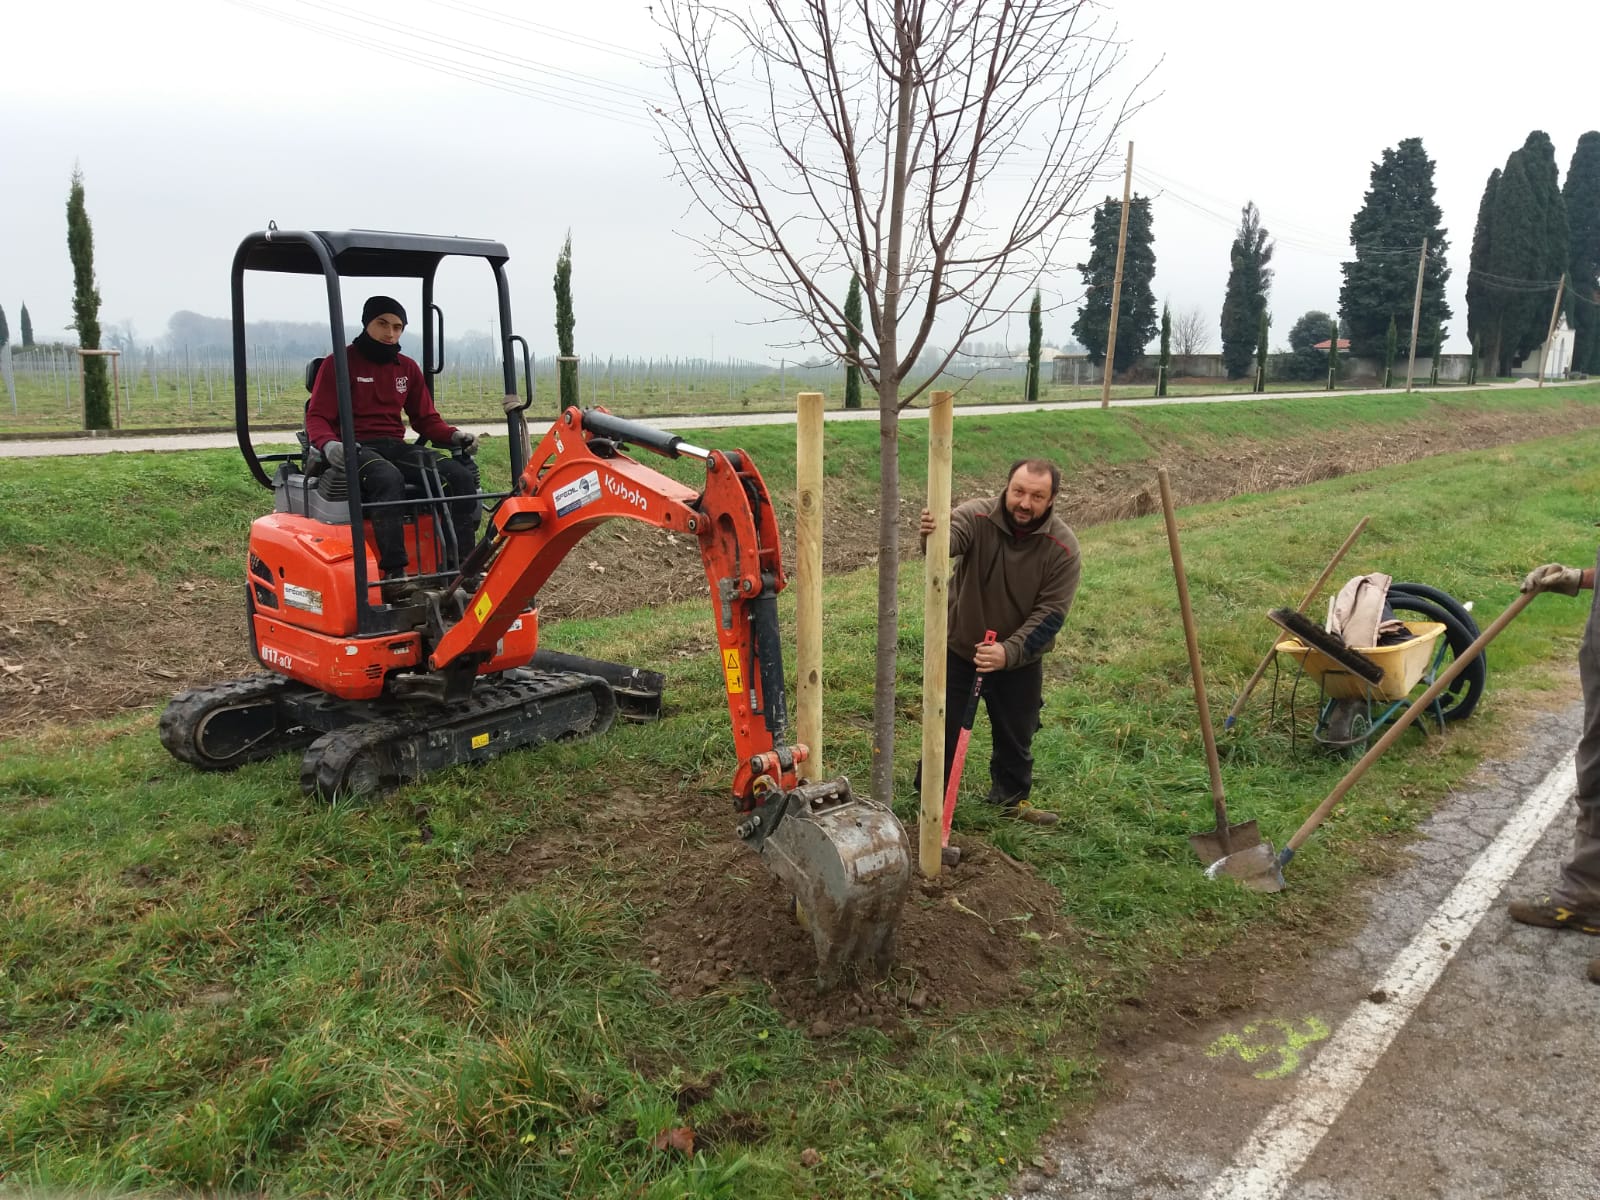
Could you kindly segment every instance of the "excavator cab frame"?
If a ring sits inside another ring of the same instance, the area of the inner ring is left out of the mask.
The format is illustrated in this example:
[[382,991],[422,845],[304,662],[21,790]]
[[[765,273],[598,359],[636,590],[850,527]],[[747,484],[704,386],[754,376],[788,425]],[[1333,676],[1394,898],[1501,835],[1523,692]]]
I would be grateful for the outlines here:
[[[532,403],[533,376],[528,342],[513,331],[508,279],[504,270],[510,254],[503,244],[489,240],[368,230],[332,231],[294,231],[269,228],[245,237],[235,252],[231,276],[232,344],[234,365],[236,437],[251,474],[266,488],[281,487],[283,469],[298,463],[304,472],[304,454],[258,452],[251,437],[245,286],[248,271],[321,276],[326,287],[331,351],[328,360],[335,373],[341,434],[349,462],[355,460],[349,369],[343,350],[347,340],[340,281],[345,278],[412,278],[420,284],[423,311],[421,368],[431,390],[445,366],[445,319],[435,295],[436,272],[446,259],[482,259],[491,274],[495,294],[512,480],[521,474],[528,451],[523,413]],[[371,603],[366,555],[353,555],[357,632],[377,635],[398,628],[405,618]],[[348,474],[337,504],[355,546],[373,509],[365,502],[357,473]],[[439,496],[397,502],[413,513],[432,512],[443,517]],[[470,547],[450,548],[452,553],[429,554],[427,561],[435,567],[466,555]],[[490,507],[509,493],[480,491],[478,499]],[[524,390],[518,401],[517,348],[522,359]],[[432,522],[449,538],[448,521]],[[271,463],[285,464],[276,475],[267,473]]]

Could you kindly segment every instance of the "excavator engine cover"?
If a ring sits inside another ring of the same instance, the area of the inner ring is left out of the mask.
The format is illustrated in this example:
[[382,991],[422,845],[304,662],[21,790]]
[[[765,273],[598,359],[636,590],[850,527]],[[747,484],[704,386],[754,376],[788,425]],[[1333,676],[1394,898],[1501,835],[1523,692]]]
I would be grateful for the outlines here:
[[798,904],[798,916],[812,934],[823,990],[838,985],[848,968],[875,978],[884,976],[892,961],[900,913],[910,886],[910,859],[908,842],[902,825],[887,806],[853,795],[847,780],[842,777],[822,783],[803,785],[789,792],[770,834],[759,842],[759,852],[767,868],[790,888]]

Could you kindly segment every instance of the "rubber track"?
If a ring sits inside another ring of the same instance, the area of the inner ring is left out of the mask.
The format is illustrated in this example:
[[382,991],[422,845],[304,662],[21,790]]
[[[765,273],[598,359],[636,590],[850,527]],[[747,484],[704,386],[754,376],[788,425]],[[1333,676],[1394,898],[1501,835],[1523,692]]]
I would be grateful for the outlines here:
[[430,711],[413,717],[375,721],[333,730],[316,739],[306,750],[300,775],[303,793],[329,800],[345,795],[349,767],[365,752],[377,750],[380,754],[382,790],[389,790],[429,770],[442,769],[444,763],[419,770],[413,765],[425,758],[421,749],[412,755],[404,752],[409,742],[436,743],[439,734],[479,725],[507,709],[515,709],[531,703],[548,703],[563,696],[589,692],[595,696],[595,713],[581,725],[568,722],[559,727],[538,730],[535,736],[518,739],[496,737],[489,755],[477,754],[454,761],[478,761],[514,750],[570,737],[598,734],[608,729],[615,719],[615,700],[608,683],[596,677],[569,673],[528,673],[521,679],[502,678],[482,694],[452,705],[448,712]]
[[289,748],[305,744],[312,731],[297,727],[232,758],[221,760],[201,754],[196,741],[201,721],[215,709],[270,700],[290,691],[305,690],[305,686],[283,676],[264,674],[183,691],[173,698],[160,717],[158,728],[161,743],[175,758],[203,770],[230,770],[244,763],[273,757]]

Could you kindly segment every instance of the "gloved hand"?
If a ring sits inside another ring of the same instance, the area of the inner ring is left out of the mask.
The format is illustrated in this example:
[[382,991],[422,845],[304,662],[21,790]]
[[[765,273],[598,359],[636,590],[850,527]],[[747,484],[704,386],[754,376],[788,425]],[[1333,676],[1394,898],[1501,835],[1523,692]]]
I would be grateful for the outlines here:
[[456,429],[451,436],[451,445],[459,448],[469,455],[475,455],[479,447],[479,436],[462,429]]
[[330,439],[321,446],[321,452],[328,465],[335,469],[344,469],[346,460],[344,444],[338,439]]
[[1534,594],[1551,591],[1575,597],[1581,589],[1582,573],[1580,569],[1556,563],[1549,563],[1536,568],[1527,575],[1521,585],[1521,592]]

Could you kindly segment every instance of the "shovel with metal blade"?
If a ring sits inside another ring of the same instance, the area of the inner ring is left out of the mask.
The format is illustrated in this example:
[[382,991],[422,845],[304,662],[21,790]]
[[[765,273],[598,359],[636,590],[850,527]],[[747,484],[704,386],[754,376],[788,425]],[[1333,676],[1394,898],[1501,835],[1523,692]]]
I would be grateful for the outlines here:
[[1262,842],[1254,820],[1234,825],[1229,824],[1214,734],[1210,718],[1195,626],[1187,586],[1168,475],[1164,467],[1157,474],[1180,607],[1195,697],[1206,755],[1216,822],[1214,831],[1189,836],[1190,843],[1204,863],[1211,864]]
[[819,985],[825,990],[839,984],[848,968],[878,978],[891,966],[900,915],[911,881],[909,845],[902,825],[887,806],[854,795],[846,778],[799,786],[786,794],[780,806],[761,815],[770,832],[755,845],[766,867],[791,889],[813,941],[819,965]]
[[1405,711],[1337,784],[1291,838],[1282,851],[1275,854],[1271,842],[1264,842],[1217,860],[1207,870],[1208,877],[1229,876],[1256,891],[1277,892],[1285,887],[1283,870],[1301,846],[1326,818],[1354,784],[1428,706],[1432,704],[1478,656],[1488,644],[1539,593],[1529,592],[1521,595],[1461,653],[1421,696]]

